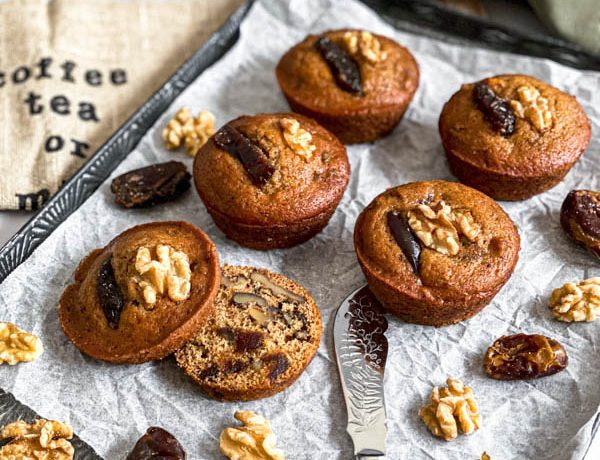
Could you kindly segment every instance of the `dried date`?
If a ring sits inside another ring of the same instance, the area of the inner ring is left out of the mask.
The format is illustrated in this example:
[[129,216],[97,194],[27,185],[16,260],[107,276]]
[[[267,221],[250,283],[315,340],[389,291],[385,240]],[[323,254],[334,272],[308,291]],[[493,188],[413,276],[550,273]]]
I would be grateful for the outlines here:
[[101,265],[97,275],[96,289],[96,293],[105,316],[111,329],[117,329],[122,311],[124,307],[124,299],[115,277],[112,262],[112,257],[108,257]]
[[137,442],[130,454],[128,455],[126,460],[186,460],[186,455],[185,450],[174,436],[165,430],[159,427],[150,427],[147,431]]
[[419,274],[419,262],[421,247],[417,239],[413,233],[405,219],[398,212],[390,211],[387,215],[387,224],[396,242],[403,252],[415,274]]
[[494,92],[490,86],[483,82],[477,82],[474,88],[474,97],[475,103],[478,108],[484,115],[485,120],[492,126],[493,130],[505,136],[512,134],[515,130],[516,118],[514,113],[508,102],[504,99],[500,97]]
[[585,246],[600,257],[600,192],[596,192],[587,190],[571,190],[562,204],[560,218],[561,224],[566,233],[577,242]]
[[325,61],[328,65],[338,86],[344,91],[361,95],[363,91],[362,86],[360,70],[359,66],[355,60],[343,49],[326,36],[323,36],[316,41],[316,47]]
[[255,350],[263,346],[264,342],[264,334],[260,332],[248,331],[240,331],[235,332],[235,351],[238,353],[243,353]]
[[268,157],[259,146],[255,145],[248,137],[235,128],[229,125],[225,125],[214,135],[213,140],[217,146],[232,155],[240,161],[245,169],[254,185],[259,186],[264,185],[272,176],[275,170]]
[[111,184],[111,190],[115,195],[115,202],[126,208],[147,207],[173,200],[189,189],[191,176],[182,162],[170,161],[165,163],[156,164],[128,172],[115,178]]
[[264,357],[263,360],[268,366],[269,370],[269,381],[274,382],[281,375],[289,369],[290,365],[289,361],[286,355],[282,353],[274,353]]
[[553,339],[540,335],[515,334],[501,337],[494,342],[488,349],[485,356],[484,365],[485,372],[492,378],[500,380],[511,380],[532,379],[552,375],[566,368],[568,363],[568,358],[565,350],[559,342]]

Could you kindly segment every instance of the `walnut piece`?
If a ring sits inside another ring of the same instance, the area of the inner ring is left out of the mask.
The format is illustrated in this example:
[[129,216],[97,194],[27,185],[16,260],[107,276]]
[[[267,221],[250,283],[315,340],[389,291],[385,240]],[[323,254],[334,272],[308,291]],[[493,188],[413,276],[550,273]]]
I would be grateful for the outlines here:
[[510,104],[516,116],[523,119],[527,119],[538,131],[542,131],[548,128],[552,125],[552,114],[548,106],[548,102],[547,98],[541,96],[539,90],[533,87],[527,86],[522,86],[517,89],[518,100],[511,100]]
[[167,294],[172,301],[183,301],[189,297],[191,285],[191,271],[188,257],[184,252],[178,251],[167,245],[156,245],[154,259],[149,248],[145,247],[138,248],[135,263],[135,273],[129,282],[129,295],[134,298],[141,298],[145,303],[146,308],[152,309],[159,295]]
[[186,151],[189,156],[194,157],[200,149],[215,132],[214,122],[215,118],[210,112],[202,111],[194,118],[186,106],[177,111],[173,119],[169,121],[162,134],[165,146],[168,150],[176,150],[183,144]]
[[549,305],[555,318],[561,321],[567,322],[594,321],[600,312],[600,277],[594,277],[575,283],[571,282],[565,284],[561,287],[553,290],[552,294],[549,301]]
[[481,456],[481,460],[491,460],[491,457],[484,451]]
[[239,411],[234,414],[235,418],[244,424],[244,427],[234,428],[228,428],[224,429],[220,436],[220,447],[223,454],[232,460],[285,460],[284,451],[276,447],[276,438],[271,429],[269,421],[263,417],[251,411]]
[[6,425],[0,433],[0,439],[5,440],[10,439],[10,441],[0,449],[0,460],[72,460],[74,455],[74,448],[68,440],[73,437],[73,431],[71,427],[58,421],[40,419],[29,425],[23,421],[19,421]]
[[43,350],[43,346],[41,341],[38,337],[23,330],[11,323],[5,322],[0,322],[0,364],[6,363],[10,365],[13,365],[19,362],[29,362],[34,360],[42,354]]
[[294,118],[284,118],[279,121],[283,131],[283,135],[286,142],[291,149],[306,160],[310,160],[312,157],[316,147],[312,142],[312,136],[310,132],[300,127],[300,123]]
[[446,255],[457,255],[461,248],[460,239],[460,235],[462,235],[472,242],[476,240],[480,233],[481,229],[479,225],[475,223],[473,218],[470,212],[463,213],[452,210],[443,200],[430,205],[420,204],[414,209],[408,212],[408,223],[412,230],[425,246]]
[[419,411],[420,416],[433,435],[444,438],[447,442],[457,437],[459,425],[464,434],[470,434],[481,426],[481,416],[478,411],[478,407],[473,394],[471,388],[465,387],[461,380],[448,378],[446,387],[439,388],[435,386],[432,391],[430,404],[422,407]]
[[387,58],[387,53],[381,50],[381,43],[374,35],[367,31],[349,31],[344,34],[343,39],[348,52],[353,55],[359,54],[372,64],[383,61]]

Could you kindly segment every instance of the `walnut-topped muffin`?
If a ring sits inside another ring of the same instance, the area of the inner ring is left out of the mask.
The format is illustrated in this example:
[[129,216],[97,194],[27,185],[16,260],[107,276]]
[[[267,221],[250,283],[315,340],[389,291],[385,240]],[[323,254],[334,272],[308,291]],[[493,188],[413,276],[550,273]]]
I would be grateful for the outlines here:
[[312,120],[301,115],[288,113],[273,113],[240,117],[226,124],[212,137],[197,154],[193,169],[194,181],[200,197],[217,225],[227,237],[251,248],[264,249],[288,247],[298,244],[312,237],[326,225],[340,202],[349,180],[350,168],[345,148],[335,136]]
[[582,108],[575,98],[542,81],[526,75],[499,75],[471,84],[465,84],[445,105],[439,119],[439,130],[450,168],[455,176],[462,182],[481,191],[498,200],[521,200],[546,191],[560,182],[583,153],[589,143],[591,132],[590,123]]
[[212,309],[212,301],[218,289],[220,274],[216,249],[212,242],[201,230],[186,222],[154,222],[133,227],[118,235],[104,248],[94,250],[82,260],[75,272],[74,283],[68,286],[60,299],[59,314],[61,325],[68,338],[83,352],[95,358],[116,363],[134,363],[163,358],[177,349],[190,339]]
[[512,274],[518,258],[520,240],[515,225],[501,207],[484,194],[461,184],[441,181],[411,183],[390,189],[376,197],[360,215],[355,225],[354,238],[357,257],[373,293],[386,309],[408,322],[439,326],[451,324],[470,318],[488,304]]
[[310,35],[288,51],[281,59],[276,68],[276,75],[280,86],[293,111],[298,112],[313,118],[337,135],[345,143],[356,143],[373,141],[390,133],[400,121],[412,99],[419,83],[419,71],[417,63],[411,53],[392,39],[362,30],[345,29],[325,32],[318,35]]

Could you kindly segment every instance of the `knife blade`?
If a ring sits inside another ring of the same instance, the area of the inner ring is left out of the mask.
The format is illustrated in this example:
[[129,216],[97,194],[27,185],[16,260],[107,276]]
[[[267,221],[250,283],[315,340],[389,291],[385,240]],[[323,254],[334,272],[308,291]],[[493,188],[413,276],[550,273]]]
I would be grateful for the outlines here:
[[346,430],[353,441],[355,458],[364,459],[369,456],[378,457],[385,455],[385,443],[387,432],[384,393],[384,374],[388,348],[388,343],[384,334],[388,325],[381,306],[367,286],[363,286],[350,294],[341,304],[336,313],[334,321],[334,344],[339,372],[348,415]]

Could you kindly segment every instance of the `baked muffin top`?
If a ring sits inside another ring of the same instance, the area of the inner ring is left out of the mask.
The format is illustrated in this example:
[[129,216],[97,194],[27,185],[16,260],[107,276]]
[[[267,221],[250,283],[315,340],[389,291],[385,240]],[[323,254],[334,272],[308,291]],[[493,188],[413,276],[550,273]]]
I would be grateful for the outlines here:
[[218,289],[220,273],[216,248],[204,233],[192,225],[184,222],[156,222],[137,226],[123,232],[103,248],[92,251],[80,264],[76,270],[74,283],[67,287],[60,300],[59,315],[63,329],[72,342],[85,353],[102,360],[118,362],[139,362],[160,358],[174,351],[192,336],[212,308],[212,301]]
[[[419,78],[418,65],[410,52],[391,39],[386,37],[359,30],[345,29],[325,32],[319,35],[310,35],[286,52],[276,67],[276,76],[283,91],[287,97],[298,100],[303,106],[315,111],[335,115],[370,110],[374,108],[408,103],[417,89]],[[358,65],[362,90],[358,93],[343,89],[336,81],[335,75],[316,44],[323,37],[328,38],[348,55]]]
[[[590,123],[576,98],[538,79],[525,75],[501,75],[485,79],[478,83],[466,84],[446,103],[440,116],[439,129],[446,150],[477,167],[514,176],[536,176],[561,169],[577,160],[589,142],[591,132]],[[497,130],[479,107],[475,97],[476,86],[481,83],[487,85],[498,97],[504,99],[514,116],[514,131],[510,134],[503,134]]]
[[[345,148],[335,136],[311,119],[297,114],[287,113],[275,113],[240,117],[226,124],[199,151],[194,162],[194,180],[199,194],[206,205],[239,223],[261,225],[286,224],[313,217],[330,210],[341,198],[349,180],[350,168]],[[228,151],[224,142],[219,140],[222,133],[227,134],[229,129],[234,129],[233,136],[241,134],[262,159],[260,164],[252,164],[252,157],[244,163],[238,153]]]
[[[389,189],[374,199],[360,216],[355,228],[355,248],[360,261],[390,285],[403,287],[417,296],[451,298],[456,295],[463,298],[465,294],[492,290],[505,281],[512,271],[517,258],[520,244],[519,236],[512,221],[499,205],[482,193],[461,184],[443,181],[428,181],[411,183]],[[410,251],[403,250],[395,236],[392,226],[403,225],[410,235],[405,237],[405,244],[413,242],[417,245],[416,260],[410,263]],[[390,222],[392,213],[401,219],[395,223]]]

